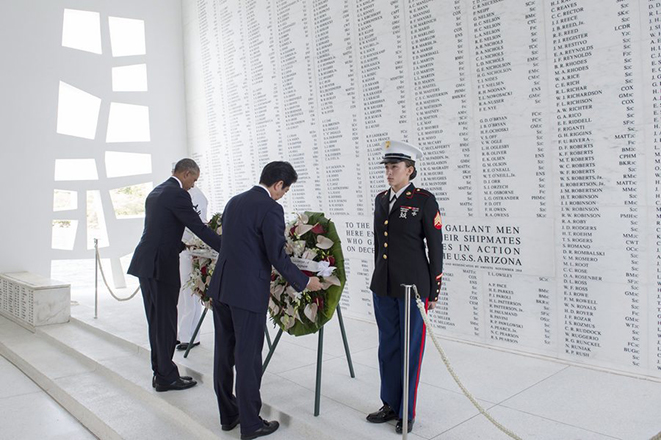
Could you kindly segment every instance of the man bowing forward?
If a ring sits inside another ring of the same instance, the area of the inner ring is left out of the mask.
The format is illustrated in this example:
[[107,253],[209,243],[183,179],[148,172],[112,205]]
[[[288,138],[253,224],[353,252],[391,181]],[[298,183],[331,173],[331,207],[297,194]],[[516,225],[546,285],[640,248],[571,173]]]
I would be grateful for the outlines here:
[[[299,292],[305,289],[315,291],[321,288],[318,277],[307,277],[291,262],[284,249],[285,245],[283,207],[276,201],[285,195],[297,178],[297,173],[288,162],[271,162],[265,166],[262,172],[259,185],[229,200],[222,215],[223,243],[208,292],[213,301],[215,336],[214,382],[219,407],[222,429],[228,432],[241,423],[241,439],[250,439],[271,434],[279,427],[278,421],[265,421],[259,417],[261,406],[260,386],[262,375],[262,354],[272,266]],[[236,397],[233,392],[235,364],[236,368]]]
[[152,386],[158,391],[179,390],[192,387],[197,383],[188,376],[182,377],[172,359],[176,344],[177,324],[177,306],[180,287],[179,264],[179,253],[185,249],[185,244],[181,241],[185,226],[215,250],[220,250],[221,237],[204,225],[193,206],[189,192],[199,177],[200,169],[193,159],[182,159],[176,164],[171,177],[151,191],[145,202],[145,222],[143,234],[135,250],[128,273],[139,278],[148,324],[153,375]]

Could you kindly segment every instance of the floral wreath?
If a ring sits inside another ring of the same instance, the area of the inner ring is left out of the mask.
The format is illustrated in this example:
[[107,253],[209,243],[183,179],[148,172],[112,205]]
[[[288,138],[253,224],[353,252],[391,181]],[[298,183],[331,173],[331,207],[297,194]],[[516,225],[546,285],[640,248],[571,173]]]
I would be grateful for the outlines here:
[[306,290],[298,293],[274,268],[271,275],[269,310],[273,322],[291,335],[298,336],[317,332],[332,317],[340,299],[346,279],[341,243],[335,225],[321,213],[306,212],[287,224],[285,252],[289,255],[293,263],[308,276],[319,276],[323,289],[315,292]]
[[[194,238],[187,243],[187,247],[192,256],[192,270],[189,278],[185,285],[191,289],[192,294],[198,296],[202,304],[209,309],[211,308],[211,298],[207,296],[207,290],[211,280],[216,263],[216,258],[215,251],[195,235]],[[222,215],[219,213],[215,213],[207,224],[207,226],[219,235],[222,235],[222,227],[221,223]]]

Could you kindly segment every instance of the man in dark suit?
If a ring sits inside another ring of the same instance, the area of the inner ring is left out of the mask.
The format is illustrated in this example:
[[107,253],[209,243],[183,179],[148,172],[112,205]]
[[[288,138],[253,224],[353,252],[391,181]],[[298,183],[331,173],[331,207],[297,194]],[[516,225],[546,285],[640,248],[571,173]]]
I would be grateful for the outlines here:
[[145,207],[146,211],[144,232],[134,253],[128,273],[139,278],[148,323],[152,368],[154,375],[152,384],[157,391],[163,391],[185,389],[194,386],[197,382],[186,376],[181,377],[177,367],[172,359],[176,344],[177,324],[177,306],[180,287],[179,266],[179,253],[186,248],[181,240],[185,226],[215,250],[220,250],[221,237],[204,225],[194,208],[188,190],[193,187],[200,174],[199,166],[192,159],[182,159],[175,166],[172,177],[153,189],[146,199]]
[[[265,421],[259,417],[261,406],[260,386],[262,375],[262,352],[269,295],[272,265],[299,292],[305,289],[315,291],[321,288],[318,277],[307,277],[291,262],[284,249],[285,245],[283,207],[275,201],[280,199],[297,179],[297,174],[288,162],[270,162],[262,171],[259,185],[229,200],[222,215],[223,243],[208,291],[209,296],[213,299],[215,338],[214,382],[219,407],[222,429],[228,432],[241,422],[241,439],[251,439],[270,434],[279,427],[278,421]],[[236,397],[233,392],[235,364],[236,368]]]

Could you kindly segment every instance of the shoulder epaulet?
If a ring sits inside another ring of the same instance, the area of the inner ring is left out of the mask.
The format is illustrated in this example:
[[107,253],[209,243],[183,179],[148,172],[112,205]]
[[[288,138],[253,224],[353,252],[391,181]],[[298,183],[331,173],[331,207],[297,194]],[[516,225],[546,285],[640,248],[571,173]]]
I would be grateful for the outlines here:
[[382,196],[389,191],[387,190],[385,190],[377,194],[377,197]]
[[426,190],[421,188],[416,188],[415,190],[415,194],[418,195],[420,195],[428,197],[433,197],[433,194]]

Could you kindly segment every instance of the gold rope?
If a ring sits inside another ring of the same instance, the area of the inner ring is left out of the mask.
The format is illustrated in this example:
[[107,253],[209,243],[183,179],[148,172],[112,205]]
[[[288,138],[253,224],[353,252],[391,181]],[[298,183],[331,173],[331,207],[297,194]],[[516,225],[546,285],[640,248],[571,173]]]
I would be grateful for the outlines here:
[[440,354],[443,361],[448,371],[463,393],[479,411],[482,414],[501,431],[510,437],[517,440],[522,440],[521,438],[498,422],[482,407],[461,382],[451,366],[449,361],[445,353],[437,339],[433,331],[431,331],[432,328],[423,303],[420,299],[417,288],[414,284],[413,288],[415,292],[416,302],[418,308],[426,325],[430,330],[428,333],[430,336]]
[[96,248],[96,255],[98,264],[102,277],[104,283],[112,297],[118,301],[122,302],[123,301],[127,301],[133,298],[140,290],[140,286],[138,286],[136,290],[127,298],[118,298],[112,290],[108,284],[101,262],[101,259],[99,253],[98,248]]

